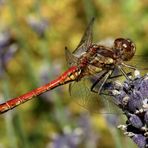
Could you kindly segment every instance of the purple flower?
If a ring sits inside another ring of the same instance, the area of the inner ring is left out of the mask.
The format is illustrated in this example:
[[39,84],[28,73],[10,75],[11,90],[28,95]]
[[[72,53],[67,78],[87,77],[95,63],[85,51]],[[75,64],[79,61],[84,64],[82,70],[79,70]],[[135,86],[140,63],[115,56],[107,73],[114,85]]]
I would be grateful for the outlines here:
[[[47,148],[49,147],[56,148],[65,148],[63,147],[70,148],[77,148],[82,146],[83,144],[83,147],[97,147],[97,143],[99,138],[97,132],[96,134],[90,122],[90,118],[88,114],[81,114],[81,116],[77,118],[76,119],[76,120],[70,120],[70,122],[72,121],[72,125],[74,125],[78,128],[71,128],[70,124],[68,125],[70,126],[66,126],[62,129],[62,133],[60,134],[54,134],[51,138],[52,142],[49,142],[47,146]],[[74,118],[69,116],[68,118],[73,119],[71,118]]]
[[61,148],[59,147],[63,148],[61,147],[65,148],[63,147],[72,148],[77,148],[80,143],[82,139],[81,138],[81,132],[82,131],[78,132],[79,129],[75,129],[74,131],[71,131],[68,133],[63,134],[54,136],[52,141],[53,142],[49,144],[49,147],[56,148]]
[[80,118],[78,120],[78,125],[83,132],[83,135],[80,137],[84,139],[82,140],[85,141],[85,146],[83,147],[97,147],[97,143],[99,139],[98,133],[95,132],[93,128],[91,123],[90,116],[87,114],[81,114]]
[[133,141],[137,144],[139,148],[145,148],[147,143],[147,141],[146,137],[141,134],[137,134],[133,136],[132,137]]
[[144,118],[144,120],[146,124],[147,127],[148,125],[148,111],[146,111]]
[[14,55],[18,48],[18,47],[14,38],[11,33],[7,30],[8,31],[4,31],[0,33],[0,75],[2,75],[5,70],[6,66],[6,65],[9,61]]
[[49,24],[48,20],[44,18],[38,19],[34,17],[29,17],[27,20],[28,25],[41,37],[42,37],[46,34],[45,33],[49,26]]
[[123,112],[127,118],[126,124],[124,125],[119,125],[118,127],[122,129],[127,136],[128,136],[137,144],[139,148],[144,148],[148,146],[148,75],[142,76],[139,75],[134,78],[126,81],[122,83],[116,82],[112,83],[109,89],[110,94],[113,96],[113,101]]
[[140,128],[138,129],[142,128],[143,124],[141,120],[137,115],[133,114],[131,114],[129,118],[129,121],[132,126],[136,128]]

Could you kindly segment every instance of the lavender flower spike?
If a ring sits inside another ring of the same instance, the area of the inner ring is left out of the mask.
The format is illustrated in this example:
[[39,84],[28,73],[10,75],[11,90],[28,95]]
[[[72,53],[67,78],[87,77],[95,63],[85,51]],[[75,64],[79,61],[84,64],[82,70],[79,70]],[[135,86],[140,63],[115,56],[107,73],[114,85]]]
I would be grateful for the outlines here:
[[134,79],[132,76],[130,80],[127,80],[121,84],[122,83],[113,82],[113,83],[109,90],[111,94],[112,96],[113,94],[113,101],[123,112],[126,115],[127,119],[126,124],[124,125],[120,125],[117,127],[123,130],[125,135],[129,136],[137,145],[140,148],[144,148],[148,147],[148,74],[141,76],[139,72],[135,70],[135,74]]

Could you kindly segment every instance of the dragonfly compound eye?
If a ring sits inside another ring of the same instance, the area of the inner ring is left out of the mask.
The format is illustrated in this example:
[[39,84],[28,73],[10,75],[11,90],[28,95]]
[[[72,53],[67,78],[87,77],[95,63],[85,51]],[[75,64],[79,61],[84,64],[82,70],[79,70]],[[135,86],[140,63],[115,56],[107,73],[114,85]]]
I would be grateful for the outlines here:
[[119,38],[117,38],[114,42],[114,49],[116,53],[116,55],[120,57],[123,61],[127,61],[131,59],[134,55],[136,50],[135,44],[129,39]]

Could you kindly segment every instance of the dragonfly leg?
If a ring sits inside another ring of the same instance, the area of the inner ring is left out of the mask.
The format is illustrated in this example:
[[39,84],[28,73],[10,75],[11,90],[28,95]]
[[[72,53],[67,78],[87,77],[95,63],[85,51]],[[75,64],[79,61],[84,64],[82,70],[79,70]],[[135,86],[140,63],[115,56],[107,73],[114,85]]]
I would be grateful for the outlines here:
[[91,91],[95,93],[98,93],[98,91],[94,90],[95,86],[99,83],[99,81],[108,73],[106,72],[104,73],[95,81],[91,87]]
[[[111,76],[107,79],[112,79],[117,78],[123,76],[123,74],[120,74],[118,75]],[[133,73],[131,72],[126,73],[127,76],[129,76]]]
[[[111,74],[108,78],[108,79],[112,79],[117,78],[123,76],[123,74],[121,74],[119,75],[111,76]],[[108,93],[105,93],[101,91],[100,90],[100,95],[111,96],[115,96]],[[132,72],[129,72],[125,74],[127,75],[127,76],[132,74]],[[110,85],[111,82],[107,82],[104,84]],[[98,93],[98,92],[97,91],[97,93]]]
[[105,76],[105,77],[99,88],[98,93],[99,95],[101,92],[102,88],[106,82],[109,77],[111,76],[113,71],[111,69]]
[[[106,72],[104,73],[95,81],[91,87],[91,91],[95,93],[98,93],[98,91],[94,90],[95,86],[99,83],[99,81],[108,73]],[[123,74],[121,74],[112,76],[111,75],[107,78],[109,79],[112,79],[117,78],[123,76]],[[111,95],[104,93],[100,91],[100,94],[105,95],[111,96]],[[125,74],[128,76],[131,75],[132,72],[129,72]],[[105,83],[104,82],[104,84],[105,84]]]
[[118,66],[118,67],[121,72],[125,77],[126,79],[130,81],[130,79],[124,70],[121,66]]
[[135,66],[134,68],[134,66],[123,63],[122,62],[122,66],[127,67],[134,70],[137,70]]
[[[110,71],[103,73],[95,82],[92,86],[91,89],[91,91],[96,93],[100,94],[101,90],[103,86],[106,82],[107,80],[111,75],[113,71],[111,69]],[[94,90],[95,87],[100,81],[103,77],[105,77],[103,81],[99,87],[98,91]]]

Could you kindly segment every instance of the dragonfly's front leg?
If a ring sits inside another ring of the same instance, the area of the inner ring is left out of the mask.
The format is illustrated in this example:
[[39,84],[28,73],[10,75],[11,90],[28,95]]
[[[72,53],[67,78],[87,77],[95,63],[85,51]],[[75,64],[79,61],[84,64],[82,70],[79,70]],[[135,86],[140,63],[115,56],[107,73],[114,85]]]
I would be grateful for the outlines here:
[[[123,76],[123,74],[120,74],[118,75],[111,76],[107,79],[112,79],[117,78]],[[131,76],[132,72],[129,72],[125,74],[128,76]]]
[[124,70],[119,64],[118,67],[118,68],[125,77],[126,79],[130,81],[130,79],[126,72]]

